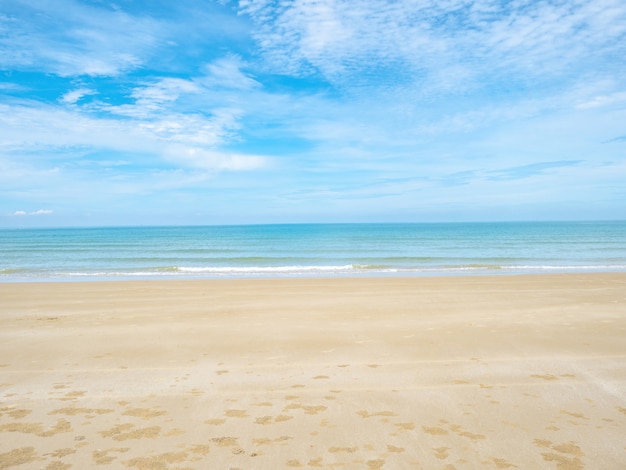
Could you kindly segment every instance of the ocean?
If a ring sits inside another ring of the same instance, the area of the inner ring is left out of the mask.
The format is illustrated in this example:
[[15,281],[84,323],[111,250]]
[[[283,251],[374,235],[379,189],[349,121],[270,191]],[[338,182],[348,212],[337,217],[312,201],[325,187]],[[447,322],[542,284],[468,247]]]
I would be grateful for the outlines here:
[[0,282],[75,280],[248,278],[270,277],[463,275],[580,272],[626,272],[626,221],[608,222],[415,223],[405,224],[298,224],[231,226],[133,227],[34,229],[0,229]]

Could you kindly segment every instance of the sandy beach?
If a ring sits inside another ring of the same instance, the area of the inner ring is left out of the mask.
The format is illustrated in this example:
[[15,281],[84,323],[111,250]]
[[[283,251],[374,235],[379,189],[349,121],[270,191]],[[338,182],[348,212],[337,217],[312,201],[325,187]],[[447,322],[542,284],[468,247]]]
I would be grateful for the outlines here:
[[154,469],[274,469],[281,468],[444,469],[483,468],[626,469],[626,274],[568,274],[480,277],[243,280],[126,282],[0,283],[0,468],[48,469],[123,468]]

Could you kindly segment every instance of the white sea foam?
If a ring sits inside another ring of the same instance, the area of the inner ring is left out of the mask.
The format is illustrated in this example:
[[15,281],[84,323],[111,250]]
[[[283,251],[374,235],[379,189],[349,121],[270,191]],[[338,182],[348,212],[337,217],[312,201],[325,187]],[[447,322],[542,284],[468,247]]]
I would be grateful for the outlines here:
[[56,272],[54,275],[58,277],[128,277],[139,277],[162,276],[167,274],[167,273],[155,271],[144,271],[122,272],[104,271],[106,272],[97,272]]
[[516,270],[533,270],[572,271],[587,271],[591,270],[596,271],[621,271],[626,269],[626,265],[562,265],[564,266],[556,265],[542,265],[540,266],[504,266],[503,269]]
[[354,265],[330,266],[271,266],[263,267],[257,266],[241,267],[230,266],[222,267],[179,267],[177,270],[184,273],[197,273],[230,274],[263,273],[294,273],[317,272],[349,272],[355,269]]
[[291,266],[233,266],[213,267],[209,266],[199,267],[169,267],[146,271],[104,271],[82,272],[56,272],[54,277],[87,278],[98,278],[141,277],[145,278],[182,276],[187,277],[213,277],[266,276],[282,276],[286,277],[304,275],[337,275],[355,273],[385,274],[392,275],[429,274],[480,273],[499,272],[504,271],[514,273],[550,271],[567,272],[594,271],[626,271],[626,265],[511,265],[507,266],[497,265],[457,265],[403,268],[394,267],[361,265],[293,265]]

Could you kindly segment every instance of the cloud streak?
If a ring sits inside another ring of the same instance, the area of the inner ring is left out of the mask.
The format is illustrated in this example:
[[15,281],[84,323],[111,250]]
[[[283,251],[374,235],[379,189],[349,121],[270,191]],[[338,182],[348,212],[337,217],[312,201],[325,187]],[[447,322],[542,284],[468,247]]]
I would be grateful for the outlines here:
[[35,216],[48,215],[53,214],[53,210],[47,209],[41,209],[36,211],[30,212],[28,212],[20,210],[14,212],[13,215],[18,217],[25,216]]
[[[113,105],[98,99],[98,91],[82,87],[65,92],[57,101],[63,106],[15,100],[9,104],[0,104],[0,121],[3,125],[0,134],[5,151],[22,153],[45,149],[62,152],[72,148],[71,152],[80,155],[93,149],[107,149],[121,154],[128,152],[159,155],[163,162],[179,166],[207,170],[242,171],[262,168],[269,164],[271,158],[261,155],[219,149],[234,138],[246,113],[229,98],[234,92],[259,89],[258,83],[242,72],[243,63],[238,57],[225,57],[208,64],[204,69],[206,74],[186,79],[166,77],[148,80],[131,89],[128,95],[129,104]],[[197,108],[203,102],[207,108]]]
[[139,67],[159,41],[159,28],[157,23],[148,18],[133,17],[121,11],[93,7],[73,0],[60,0],[54,3],[40,2],[9,2],[4,16],[0,17],[0,28],[11,33],[3,35],[0,41],[1,62],[4,67],[17,67],[26,69],[51,71],[62,76],[84,75],[93,76],[114,76]]
[[620,55],[620,43],[626,32],[626,7],[619,0],[607,0],[599,2],[554,2],[549,0],[508,3],[492,0],[469,2],[462,0],[414,2],[410,1],[364,0],[330,0],[287,2],[259,1],[240,1],[240,13],[249,15],[258,25],[255,38],[271,64],[286,73],[304,75],[320,73],[332,83],[345,87],[357,84],[408,86],[416,85],[432,92],[491,86],[496,78],[502,77],[519,82],[568,73],[599,49],[608,54]]

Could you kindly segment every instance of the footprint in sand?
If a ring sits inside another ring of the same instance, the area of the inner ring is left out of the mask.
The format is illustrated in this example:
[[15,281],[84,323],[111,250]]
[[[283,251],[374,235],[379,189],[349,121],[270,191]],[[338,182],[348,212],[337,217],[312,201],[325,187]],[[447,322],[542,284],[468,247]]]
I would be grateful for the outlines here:
[[423,431],[428,434],[435,435],[448,435],[449,433],[447,430],[441,427],[435,426],[430,427],[426,426],[422,426]]
[[329,453],[355,453],[358,449],[357,445],[356,447],[330,447],[328,450]]
[[283,410],[289,410],[302,409],[307,414],[315,415],[327,409],[327,407],[323,405],[313,405],[309,406],[295,403],[288,405]]
[[258,446],[263,445],[271,445],[276,444],[285,445],[287,441],[293,439],[293,437],[289,436],[281,436],[281,437],[274,439],[264,438],[260,438],[252,439],[253,444]]
[[111,413],[115,410],[111,409],[91,408],[85,408],[67,407],[65,408],[57,409],[52,411],[48,413],[49,415],[58,414],[62,414],[70,416],[75,416],[79,414],[93,415],[97,415]]
[[265,425],[275,424],[275,423],[287,421],[293,419],[293,416],[281,414],[275,417],[271,416],[264,416],[256,418],[255,422],[256,424]]
[[144,419],[150,419],[167,414],[167,411],[147,408],[130,408],[124,411],[123,415],[136,417]]
[[76,450],[71,448],[64,448],[62,449],[58,449],[52,452],[44,454],[44,456],[50,456],[54,458],[62,458],[68,455],[76,454]]
[[246,410],[234,409],[229,409],[224,412],[225,416],[230,417],[240,418],[244,418],[249,416]]
[[399,428],[406,431],[415,429],[415,424],[411,422],[407,423],[395,423],[394,425]]
[[135,467],[141,469],[169,468],[169,464],[181,463],[186,461],[188,457],[187,453],[183,451],[179,452],[170,452],[148,457],[140,457],[128,460],[124,462],[127,467]]
[[65,394],[63,398],[57,398],[57,400],[63,401],[76,400],[81,397],[85,396],[86,392],[84,391],[72,391],[74,392],[69,392]]
[[57,434],[69,432],[72,430],[70,422],[62,418],[56,421],[58,422],[53,427],[47,430],[44,430],[42,423],[10,423],[0,426],[0,432],[17,432],[27,434],[34,434],[40,437],[51,437]]
[[219,437],[213,438],[210,440],[220,447],[226,447],[237,446],[238,444],[238,438],[234,437],[226,436],[222,436],[224,437]]
[[518,466],[513,464],[509,462],[505,459],[495,457],[491,457],[492,462],[497,466],[495,467],[499,469],[514,468],[518,468]]
[[550,374],[538,375],[540,374],[533,374],[529,376],[532,378],[536,378],[548,381],[551,381],[558,380],[558,377],[554,375]]
[[377,470],[382,469],[385,464],[385,460],[381,459],[377,459],[375,460],[371,460],[367,461],[367,465],[369,470]]
[[106,465],[111,463],[118,458],[115,456],[109,455],[109,453],[124,453],[129,451],[131,449],[126,447],[127,448],[114,448],[103,450],[99,450],[93,451],[92,456],[93,461],[97,465]]
[[15,448],[8,452],[0,454],[0,463],[2,463],[4,468],[8,468],[14,466],[30,463],[36,460],[37,456],[34,447],[24,447],[22,448]]
[[117,425],[107,431],[102,431],[98,432],[104,437],[109,437],[116,441],[122,441],[130,439],[155,438],[159,436],[161,432],[161,426],[154,426],[146,428],[132,429],[136,427],[129,423]]
[[361,411],[357,411],[357,414],[363,418],[380,417],[388,417],[397,416],[396,414],[391,411],[383,411],[371,413],[366,410],[359,410]]
[[15,409],[11,407],[8,407],[0,409],[0,416],[4,415],[5,413],[7,414],[14,419],[20,419],[26,416],[31,413],[32,413],[32,410],[24,409]]
[[558,468],[562,468],[570,470],[580,470],[584,468],[584,465],[580,458],[584,456],[584,453],[576,443],[572,441],[556,445],[553,445],[552,441],[545,439],[535,439],[534,443],[537,447],[551,450],[556,452],[542,452],[541,454],[544,460],[548,462],[555,462]]
[[463,429],[460,425],[453,424],[449,424],[444,422],[448,429],[446,429],[442,426],[422,426],[423,431],[428,434],[435,435],[446,435],[452,432],[459,436],[468,438],[472,440],[481,440],[486,439],[485,435],[472,433]]
[[435,457],[441,460],[444,460],[448,458],[450,448],[448,447],[441,447],[437,448],[432,448],[435,453]]
[[263,407],[271,407],[272,405],[272,403],[270,402],[261,402],[259,403],[255,403],[251,404],[254,406]]
[[225,423],[227,421],[224,419],[219,418],[217,419],[209,419],[204,421],[205,424],[214,425],[221,425]]

